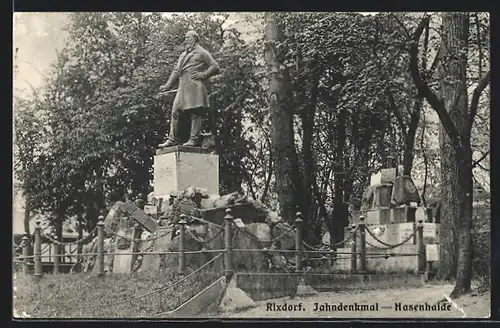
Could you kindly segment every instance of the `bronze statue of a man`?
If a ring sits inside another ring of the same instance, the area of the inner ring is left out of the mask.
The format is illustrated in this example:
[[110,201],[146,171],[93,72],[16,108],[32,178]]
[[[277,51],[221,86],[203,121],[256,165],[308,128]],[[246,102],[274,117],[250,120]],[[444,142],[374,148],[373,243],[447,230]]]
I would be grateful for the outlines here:
[[189,112],[191,119],[190,139],[183,145],[188,146],[200,146],[200,136],[202,121],[202,116],[210,107],[208,94],[205,81],[220,72],[218,65],[209,52],[199,45],[199,35],[194,31],[188,31],[185,37],[186,49],[180,56],[176,65],[167,83],[159,88],[162,92],[171,89],[175,83],[179,84],[172,108],[170,133],[166,141],[157,147],[166,147],[178,145],[180,136],[180,111],[185,111]]

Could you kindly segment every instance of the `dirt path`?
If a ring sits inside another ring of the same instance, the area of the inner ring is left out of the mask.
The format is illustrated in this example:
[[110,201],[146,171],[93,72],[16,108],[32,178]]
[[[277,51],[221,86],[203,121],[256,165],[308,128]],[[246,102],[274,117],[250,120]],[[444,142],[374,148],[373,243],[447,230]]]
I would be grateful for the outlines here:
[[[218,317],[245,318],[253,317],[298,318],[324,317],[337,318],[458,318],[466,317],[471,318],[480,318],[489,317],[491,308],[489,295],[473,296],[465,296],[453,301],[462,311],[447,302],[443,306],[448,305],[449,310],[434,311],[430,310],[411,310],[405,311],[397,310],[395,303],[400,303],[402,309],[410,305],[423,304],[435,305],[439,301],[444,299],[453,289],[453,285],[439,285],[437,286],[426,286],[416,289],[399,289],[368,291],[353,293],[326,292],[313,296],[291,299],[287,297],[270,300],[256,302],[257,307],[245,311],[223,315]],[[314,311],[320,309],[321,304],[325,308],[324,304],[339,305],[354,305],[344,311]],[[356,311],[353,306],[360,305],[372,305],[374,310]],[[285,304],[295,309],[281,310],[276,308]],[[374,309],[378,304],[378,309]]]

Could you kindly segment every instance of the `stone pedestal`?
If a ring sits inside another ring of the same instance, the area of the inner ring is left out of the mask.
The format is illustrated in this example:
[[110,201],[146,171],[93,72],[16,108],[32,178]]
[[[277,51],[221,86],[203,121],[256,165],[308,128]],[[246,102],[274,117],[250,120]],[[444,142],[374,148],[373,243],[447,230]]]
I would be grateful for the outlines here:
[[172,194],[177,194],[190,187],[205,188],[209,194],[219,195],[219,156],[215,154],[210,150],[197,147],[175,146],[157,150],[154,159],[154,196],[160,198],[168,198]]

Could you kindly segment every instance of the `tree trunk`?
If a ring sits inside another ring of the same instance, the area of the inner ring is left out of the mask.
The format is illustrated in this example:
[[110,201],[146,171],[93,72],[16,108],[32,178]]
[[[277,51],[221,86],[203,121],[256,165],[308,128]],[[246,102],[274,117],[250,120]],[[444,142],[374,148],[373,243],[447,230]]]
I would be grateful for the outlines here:
[[266,63],[268,67],[269,85],[269,107],[272,129],[271,133],[272,149],[273,155],[275,159],[275,166],[276,190],[278,194],[278,199],[284,219],[292,224],[295,219],[296,204],[295,193],[296,187],[294,182],[297,178],[297,159],[294,141],[293,116],[293,111],[286,108],[287,102],[287,94],[285,84],[284,71],[280,68],[281,64],[277,57],[276,50],[276,43],[279,42],[279,33],[277,25],[272,13],[266,13],[266,24],[265,33],[266,45],[264,55]]
[[338,242],[342,240],[344,236],[344,229],[348,224],[347,208],[344,202],[344,184],[345,174],[344,157],[346,141],[346,112],[342,110],[338,113],[337,122],[335,129],[336,155],[337,163],[334,172],[334,185],[335,183],[333,206],[333,229],[335,241]]
[[[472,197],[473,185],[471,131],[476,113],[480,95],[490,80],[490,71],[482,77],[474,90],[470,108],[468,108],[466,77],[469,24],[469,13],[442,13],[442,45],[439,53],[441,64],[439,69],[442,99],[439,99],[420,76],[417,60],[418,50],[417,41],[430,17],[428,16],[422,20],[417,28],[410,51],[410,69],[414,82],[438,115],[446,134],[442,133],[444,149],[449,152],[443,155],[442,172],[449,178],[442,181],[442,195],[447,198],[442,200],[441,205],[443,209],[441,220],[441,237],[444,241],[455,232],[458,236],[457,241],[447,243],[441,247],[441,261],[447,265],[450,257],[457,257],[456,267],[446,266],[442,268],[440,274],[445,277],[452,270],[457,271],[457,279],[455,287],[450,297],[454,298],[471,291],[472,266],[472,241],[471,237],[472,221]],[[450,197],[446,190],[457,193],[455,197]],[[450,213],[450,209],[459,213]],[[450,165],[446,171],[446,164]]]
[[459,206],[458,202],[459,196],[459,191],[458,182],[455,178],[459,175],[455,151],[445,131],[440,127],[440,149],[441,147],[440,176],[441,183],[440,192],[440,207],[439,211],[440,225],[440,262],[436,279],[447,280],[456,278],[457,251],[458,251],[456,218],[458,218],[459,212]]
[[318,93],[319,76],[316,72],[312,79],[312,86],[310,104],[302,111],[301,116],[303,137],[302,148],[302,152],[304,167],[302,179],[302,190],[300,191],[302,196],[302,202],[301,211],[309,223],[317,213],[313,209],[313,194],[312,190],[313,186],[313,179],[315,179],[314,172],[315,166],[313,152],[314,133],[313,135],[314,127],[314,122]]
[[459,205],[460,213],[457,224],[458,230],[458,248],[457,271],[457,278],[455,287],[450,296],[451,298],[455,298],[467,293],[471,292],[472,268],[472,238],[471,234],[472,228],[473,202],[473,184],[472,161],[472,148],[467,147],[460,158],[459,173],[458,177],[460,189],[460,198]]
[[[442,13],[443,29],[442,42],[444,53],[439,66],[439,72],[442,100],[451,120],[455,125],[459,135],[464,136],[468,114],[468,108],[466,82],[466,75],[467,59],[465,54],[461,55],[467,44],[468,34],[468,13]],[[458,233],[460,229],[460,217],[463,213],[460,207],[466,192],[460,184],[460,175],[463,174],[459,166],[461,156],[457,153],[457,141],[451,139],[442,125],[440,130],[441,152],[441,200],[442,204],[440,216],[442,233],[440,235],[441,240],[440,255],[441,260],[438,278],[447,279],[456,277],[457,271],[458,241]]]
[[414,156],[414,147],[417,130],[420,121],[422,105],[423,105],[423,97],[419,96],[414,103],[413,109],[411,113],[410,120],[407,131],[405,137],[405,142],[403,156],[403,175],[411,176],[411,171],[413,166]]
[[28,239],[28,251],[31,256],[32,254],[33,249],[32,246],[32,237],[30,233],[30,220],[31,210],[28,199],[26,199],[25,202],[24,220],[23,221],[24,225],[24,229],[25,235]]

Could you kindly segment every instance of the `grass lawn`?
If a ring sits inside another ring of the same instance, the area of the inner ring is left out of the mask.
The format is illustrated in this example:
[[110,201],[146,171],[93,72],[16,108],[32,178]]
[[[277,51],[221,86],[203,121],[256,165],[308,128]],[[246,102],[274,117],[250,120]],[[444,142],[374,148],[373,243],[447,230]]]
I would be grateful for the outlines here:
[[[95,275],[83,274],[52,274],[44,275],[38,282],[33,275],[25,276],[19,273],[13,276],[13,306],[17,314],[25,313],[33,318],[150,318],[160,313],[173,310],[221,276],[219,273],[211,273],[201,271],[174,287],[164,291],[156,291],[161,288],[170,285],[180,277],[166,276],[162,277],[139,273],[133,274],[111,274],[100,278]],[[142,296],[151,291],[150,295]]]

